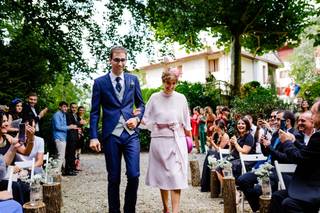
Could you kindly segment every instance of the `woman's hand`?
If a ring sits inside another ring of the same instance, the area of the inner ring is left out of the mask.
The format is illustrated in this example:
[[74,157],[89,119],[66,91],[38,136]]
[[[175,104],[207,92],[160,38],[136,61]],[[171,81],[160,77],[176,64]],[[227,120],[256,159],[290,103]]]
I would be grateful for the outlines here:
[[237,143],[237,138],[234,136],[232,136],[230,140],[230,144],[234,146],[237,146],[235,145],[239,143]]
[[27,140],[28,142],[33,141],[34,141],[35,128],[34,127],[29,125],[28,123],[26,126],[26,134]]
[[5,191],[0,191],[0,200],[5,200],[12,199],[13,198],[12,193],[13,192]]

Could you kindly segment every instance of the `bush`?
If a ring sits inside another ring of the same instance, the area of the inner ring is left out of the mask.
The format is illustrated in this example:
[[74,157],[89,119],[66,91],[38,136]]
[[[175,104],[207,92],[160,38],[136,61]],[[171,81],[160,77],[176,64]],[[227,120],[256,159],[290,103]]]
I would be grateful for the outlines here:
[[265,88],[250,81],[249,83],[242,85],[240,97],[236,97],[231,104],[233,111],[242,115],[249,114],[256,118],[261,115],[267,116],[275,109],[287,109],[288,105],[284,104],[283,101],[278,98],[275,90],[269,88]]
[[318,77],[315,81],[306,83],[301,86],[301,91],[300,93],[303,99],[307,100],[310,103],[314,103],[320,95],[320,77]]

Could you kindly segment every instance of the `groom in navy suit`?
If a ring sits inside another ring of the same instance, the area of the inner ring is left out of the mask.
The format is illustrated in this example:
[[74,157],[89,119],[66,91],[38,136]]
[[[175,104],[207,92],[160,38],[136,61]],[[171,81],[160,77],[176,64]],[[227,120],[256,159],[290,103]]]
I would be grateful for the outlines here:
[[[121,160],[123,154],[126,165],[127,185],[125,193],[124,213],[134,213],[136,204],[140,170],[139,166],[140,148],[140,143],[137,130],[137,126],[142,118],[144,111],[144,105],[138,80],[136,76],[123,72],[127,59],[127,52],[125,48],[118,46],[111,48],[110,57],[110,63],[113,69],[107,74],[94,80],[92,96],[92,106],[90,116],[90,147],[95,151],[100,152],[101,146],[98,137],[98,124],[100,116],[100,107],[102,107],[103,116],[102,117],[102,140],[105,156],[108,178],[108,201],[110,213],[120,213],[120,204],[119,191],[121,172]],[[134,106],[141,112],[137,115],[134,114]]]

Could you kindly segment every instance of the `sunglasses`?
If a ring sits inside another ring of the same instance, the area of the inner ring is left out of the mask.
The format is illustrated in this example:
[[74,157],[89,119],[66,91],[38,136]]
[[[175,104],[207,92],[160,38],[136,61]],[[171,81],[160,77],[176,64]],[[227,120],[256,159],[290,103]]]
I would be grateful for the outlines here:
[[128,59],[124,58],[113,58],[112,60],[117,63],[122,62],[124,62]]
[[276,118],[276,115],[272,116],[269,117],[271,118]]

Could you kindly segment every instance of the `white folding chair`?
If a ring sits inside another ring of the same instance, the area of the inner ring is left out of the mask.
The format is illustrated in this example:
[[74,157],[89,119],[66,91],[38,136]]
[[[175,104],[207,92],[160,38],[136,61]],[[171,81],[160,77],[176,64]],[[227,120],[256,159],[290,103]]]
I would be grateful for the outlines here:
[[247,172],[246,169],[244,161],[245,163],[245,161],[252,162],[259,161],[263,161],[267,160],[267,157],[262,154],[244,154],[240,153],[240,158],[242,169],[242,174],[246,173]]
[[[263,161],[267,160],[267,157],[262,154],[245,154],[239,153],[240,155],[240,160],[242,168],[242,174],[245,174],[247,171],[245,165],[246,160],[248,162]],[[241,190],[240,203],[241,201],[240,212],[242,212],[244,211],[244,195],[242,191]]]
[[219,151],[220,159],[223,159],[223,155],[229,155],[230,154],[230,150],[228,149],[221,149],[219,146]]
[[[8,180],[7,191],[10,192],[12,191],[12,183],[16,177],[14,177],[14,166],[8,166],[7,172],[8,178]],[[16,179],[15,181],[17,181]]]
[[282,175],[282,173],[294,173],[297,166],[296,164],[279,164],[278,161],[275,160],[274,162],[276,171],[278,178],[279,182],[278,183],[278,189],[280,190],[284,190],[286,189],[284,181]]

